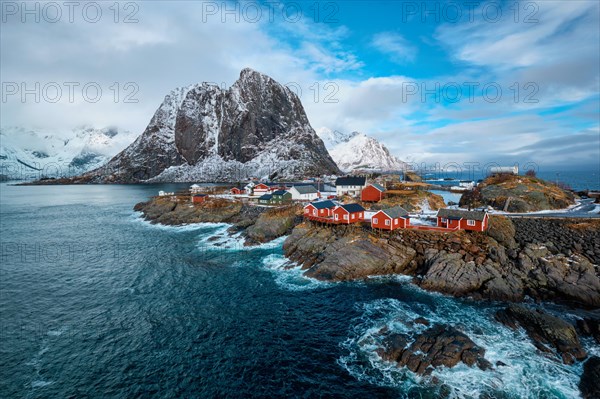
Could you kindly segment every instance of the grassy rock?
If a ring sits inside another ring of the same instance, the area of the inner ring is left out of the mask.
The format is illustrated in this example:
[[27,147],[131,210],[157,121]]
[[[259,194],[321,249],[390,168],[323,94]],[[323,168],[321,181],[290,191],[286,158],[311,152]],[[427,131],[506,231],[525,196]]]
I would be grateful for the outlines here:
[[507,212],[528,212],[546,210],[562,209],[574,204],[574,197],[572,193],[562,189],[555,184],[535,177],[509,175],[489,176],[473,190],[462,195],[459,205],[476,207],[489,205],[496,209],[502,210],[506,207]]
[[296,217],[300,209],[298,206],[293,205],[283,208],[279,208],[271,209],[261,214],[258,218],[255,223],[249,226],[246,231],[246,245],[250,245],[254,244],[267,242],[284,235],[290,232],[294,226]]
[[391,194],[377,203],[370,205],[371,209],[377,210],[384,209],[400,205],[409,212],[418,212],[423,210],[424,206],[428,207],[433,210],[436,210],[447,207],[442,196],[423,190],[404,190],[401,194],[395,195]]

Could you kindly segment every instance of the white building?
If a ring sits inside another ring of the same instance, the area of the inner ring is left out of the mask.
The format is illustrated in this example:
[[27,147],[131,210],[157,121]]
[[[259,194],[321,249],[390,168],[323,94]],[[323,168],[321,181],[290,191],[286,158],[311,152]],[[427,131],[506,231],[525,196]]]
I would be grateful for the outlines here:
[[302,200],[311,201],[319,198],[318,190],[314,186],[310,185],[301,185],[299,186],[294,186],[288,190],[292,195],[292,200]]
[[338,197],[347,194],[353,196],[359,196],[367,184],[366,181],[366,177],[362,176],[350,176],[346,177],[341,177],[337,178],[335,183],[336,187],[336,193]]
[[189,190],[191,194],[201,193],[200,192],[202,191],[202,187],[196,184],[192,184],[194,185],[191,185]]

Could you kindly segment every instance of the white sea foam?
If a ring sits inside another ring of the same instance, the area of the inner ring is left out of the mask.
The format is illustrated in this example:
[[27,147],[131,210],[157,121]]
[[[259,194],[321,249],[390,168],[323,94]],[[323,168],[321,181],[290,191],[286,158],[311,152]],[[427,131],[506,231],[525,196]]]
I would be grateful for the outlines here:
[[293,291],[313,290],[319,288],[326,288],[331,287],[333,283],[324,282],[314,279],[305,276],[301,266],[289,260],[282,254],[270,254],[262,259],[262,266],[273,273],[276,283],[283,288]]
[[41,388],[45,387],[54,383],[53,381],[36,380],[31,382],[31,387],[34,388]]
[[270,249],[276,249],[281,247],[287,236],[283,236],[268,242],[256,245],[245,245],[245,239],[241,231],[239,232],[231,234],[227,231],[231,225],[225,225],[216,228],[209,232],[203,233],[198,242],[198,246],[204,250],[238,251],[248,251]]
[[[431,296],[431,303],[408,303],[393,299],[382,299],[362,305],[363,314],[356,322],[349,337],[342,345],[349,353],[339,359],[339,364],[356,378],[374,384],[401,388],[404,393],[414,389],[422,389],[428,377],[421,377],[404,368],[398,368],[395,364],[383,361],[376,353],[381,338],[378,333],[383,326],[394,332],[413,334],[429,327],[409,322],[418,317],[424,317],[433,323],[456,325],[478,345],[486,349],[485,356],[494,366],[494,370],[483,371],[477,368],[460,364],[453,368],[440,368],[432,374],[453,391],[451,397],[462,398],[480,397],[484,393],[504,392],[508,397],[521,398],[555,397],[562,398],[579,397],[578,383],[581,372],[581,363],[570,367],[555,359],[540,354],[523,331],[514,331],[495,321],[492,316],[496,308],[475,307],[455,299],[439,296]],[[502,362],[507,366],[495,366],[497,362]]]
[[140,212],[134,212],[131,217],[132,222],[140,223],[147,227],[161,230],[177,232],[182,232],[199,230],[203,229],[228,228],[232,225],[225,223],[192,223],[180,225],[166,225],[158,223],[153,223],[143,218],[142,213]]

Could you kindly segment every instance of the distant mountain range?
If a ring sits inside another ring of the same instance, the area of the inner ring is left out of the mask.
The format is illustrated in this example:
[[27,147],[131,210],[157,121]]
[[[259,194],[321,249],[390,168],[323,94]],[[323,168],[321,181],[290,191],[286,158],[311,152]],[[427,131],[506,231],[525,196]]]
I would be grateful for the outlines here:
[[0,174],[14,178],[15,172],[23,179],[34,179],[44,177],[72,177],[72,182],[89,183],[186,182],[245,180],[250,177],[289,179],[301,178],[309,175],[338,174],[360,169],[381,170],[401,170],[407,165],[389,153],[386,147],[373,138],[357,132],[346,134],[322,128],[318,134],[311,127],[302,105],[295,93],[266,75],[247,68],[241,71],[239,79],[227,90],[206,82],[172,90],[160,105],[143,133],[136,138],[132,133],[109,128],[99,129],[85,127],[61,134],[15,128],[1,129],[0,159],[3,165]]
[[384,171],[399,170],[407,168],[407,164],[403,162],[389,152],[385,146],[374,138],[359,132],[354,132],[347,134],[327,129],[321,129],[317,132],[324,142],[331,156],[338,166],[344,172],[349,172],[357,170],[375,170]]
[[28,129],[17,127],[0,128],[0,174],[3,178],[31,180],[47,176],[57,177],[77,175],[103,165],[115,154],[122,150],[136,138],[133,133],[112,128],[98,129],[84,126],[68,131],[53,131]]

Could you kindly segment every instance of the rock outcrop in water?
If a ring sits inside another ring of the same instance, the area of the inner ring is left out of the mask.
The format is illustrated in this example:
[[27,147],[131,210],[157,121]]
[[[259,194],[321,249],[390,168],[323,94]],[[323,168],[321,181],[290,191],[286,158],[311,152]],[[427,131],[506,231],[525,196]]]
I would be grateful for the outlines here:
[[[344,281],[364,278],[374,275],[405,274],[417,277],[415,283],[426,289],[463,297],[520,302],[527,296],[545,300],[567,301],[577,306],[600,307],[600,257],[593,251],[584,255],[576,249],[577,237],[583,233],[594,247],[600,247],[600,221],[569,221],[564,223],[556,233],[566,238],[559,242],[532,243],[520,239],[527,234],[519,231],[524,225],[513,225],[509,219],[492,216],[489,234],[463,231],[451,233],[409,230],[397,230],[392,233],[379,233],[353,226],[324,227],[309,222],[296,226],[283,245],[287,257],[303,266],[306,276],[329,281]],[[528,222],[540,230],[548,229],[548,220],[533,219]]]
[[600,398],[600,357],[596,356],[593,356],[585,362],[584,369],[579,385],[580,390],[584,399],[596,399]]
[[580,342],[576,331],[573,325],[561,319],[540,310],[533,310],[517,305],[512,304],[504,310],[498,311],[496,315],[497,320],[511,328],[516,329],[520,326],[523,327],[538,349],[543,352],[552,353],[556,351],[565,364],[573,364],[576,360],[580,361],[586,358],[587,354]]
[[465,334],[453,327],[442,325],[436,325],[414,335],[399,333],[387,333],[382,342],[382,346],[377,352],[383,360],[396,362],[399,367],[405,366],[410,370],[418,374],[425,375],[430,374],[435,368],[444,367],[453,367],[461,362],[471,367],[476,366],[483,370],[491,369],[491,365],[485,358],[485,349],[478,346]]
[[270,176],[278,178],[296,178],[310,175],[337,174],[339,170],[310,124],[298,96],[289,89],[267,76],[248,68],[241,71],[239,79],[228,89],[223,89],[216,85],[204,83],[176,89],[166,96],[145,130],[132,144],[112,159],[107,165],[69,181],[73,183],[118,183],[196,181],[237,181],[252,176]]

